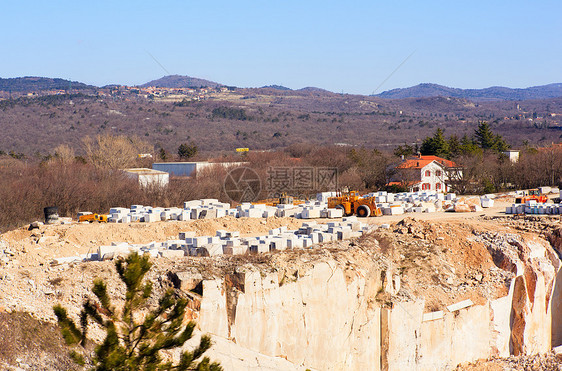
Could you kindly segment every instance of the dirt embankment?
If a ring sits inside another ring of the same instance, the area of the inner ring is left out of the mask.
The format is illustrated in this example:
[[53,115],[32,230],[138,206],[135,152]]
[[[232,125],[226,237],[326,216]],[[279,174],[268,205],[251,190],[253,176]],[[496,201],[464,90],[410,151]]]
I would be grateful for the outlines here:
[[17,268],[47,264],[52,258],[78,255],[93,252],[101,245],[109,245],[113,242],[126,242],[134,244],[145,244],[155,241],[161,241],[177,239],[179,232],[194,231],[197,236],[214,236],[217,230],[239,231],[242,236],[253,236],[267,234],[270,229],[286,226],[290,229],[298,229],[304,221],[292,218],[279,218],[275,217],[263,219],[224,217],[226,218],[188,221],[183,222],[177,221],[159,222],[155,223],[105,224],[91,223],[93,224],[46,225],[33,230],[23,227],[3,234],[0,238],[7,242],[16,262],[13,266]]
[[378,230],[373,236],[378,240],[383,254],[390,259],[393,268],[399,272],[404,292],[409,294],[410,298],[423,297],[426,301],[426,311],[441,310],[446,306],[469,298],[476,304],[482,304],[488,299],[500,297],[507,294],[512,274],[496,267],[485,245],[474,240],[475,228],[485,232],[487,228],[479,222],[467,222],[460,220],[451,221],[447,223],[439,222],[420,221],[412,218],[406,218],[386,230]]

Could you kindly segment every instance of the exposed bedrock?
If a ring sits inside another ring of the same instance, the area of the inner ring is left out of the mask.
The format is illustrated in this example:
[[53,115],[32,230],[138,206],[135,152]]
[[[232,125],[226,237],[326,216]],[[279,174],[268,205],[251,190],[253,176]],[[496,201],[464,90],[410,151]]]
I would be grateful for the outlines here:
[[402,295],[400,271],[389,262],[348,260],[344,262],[341,257],[323,256],[293,271],[268,269],[250,264],[239,266],[226,276],[202,280],[202,297],[198,316],[201,329],[232,340],[241,346],[272,356],[281,356],[296,364],[323,370],[365,369],[374,370],[442,370],[454,368],[458,363],[490,357],[545,352],[562,343],[562,283],[558,253],[548,242],[536,236],[474,232],[474,239],[485,245],[497,266],[514,274],[504,295],[495,298],[493,294],[477,303],[466,301],[428,310],[425,298]]

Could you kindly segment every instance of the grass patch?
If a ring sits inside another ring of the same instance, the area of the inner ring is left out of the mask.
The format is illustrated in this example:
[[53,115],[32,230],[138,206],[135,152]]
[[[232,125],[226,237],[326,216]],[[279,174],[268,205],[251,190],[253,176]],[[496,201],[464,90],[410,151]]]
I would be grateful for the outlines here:
[[0,364],[18,366],[17,360],[28,365],[33,369],[56,370],[75,370],[79,369],[70,358],[68,355],[69,350],[64,342],[57,325],[37,320],[27,313],[19,312],[10,313],[0,312]]

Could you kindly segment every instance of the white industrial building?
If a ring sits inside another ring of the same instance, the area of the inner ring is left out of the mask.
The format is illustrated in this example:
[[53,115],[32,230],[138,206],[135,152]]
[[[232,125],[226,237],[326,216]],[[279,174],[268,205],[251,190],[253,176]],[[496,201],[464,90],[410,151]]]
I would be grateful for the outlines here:
[[169,175],[167,172],[146,168],[132,168],[128,169],[123,169],[124,173],[128,176],[137,180],[140,186],[144,188],[153,187],[164,187],[168,186],[169,182]]
[[172,162],[152,163],[152,169],[166,172],[172,176],[180,177],[185,176],[189,176],[196,175],[198,171],[215,166],[221,166],[225,168],[235,167],[239,166],[243,166],[247,164],[246,162],[214,162],[203,161],[199,162]]

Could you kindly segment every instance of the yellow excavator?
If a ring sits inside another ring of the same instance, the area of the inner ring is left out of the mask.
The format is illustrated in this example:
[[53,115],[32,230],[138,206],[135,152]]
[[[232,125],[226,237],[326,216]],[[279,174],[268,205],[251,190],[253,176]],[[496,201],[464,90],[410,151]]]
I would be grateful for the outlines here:
[[78,221],[81,222],[91,222],[89,223],[96,222],[104,222],[104,223],[108,221],[108,215],[106,214],[85,214],[87,215],[82,215],[80,216]]
[[521,197],[517,197],[515,202],[518,203],[526,203],[527,201],[534,200],[538,203],[544,203],[548,202],[548,198],[545,194],[541,194],[539,189],[528,189],[530,190],[523,191],[523,196]]
[[376,206],[375,197],[366,197],[366,198],[359,196],[356,191],[351,191],[349,192],[338,193],[335,197],[328,198],[328,208],[335,208],[342,209],[344,216],[356,215],[359,217],[382,216],[382,210]]

